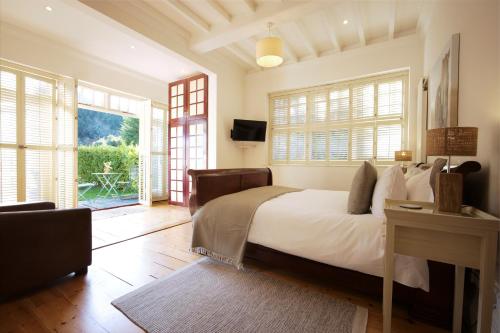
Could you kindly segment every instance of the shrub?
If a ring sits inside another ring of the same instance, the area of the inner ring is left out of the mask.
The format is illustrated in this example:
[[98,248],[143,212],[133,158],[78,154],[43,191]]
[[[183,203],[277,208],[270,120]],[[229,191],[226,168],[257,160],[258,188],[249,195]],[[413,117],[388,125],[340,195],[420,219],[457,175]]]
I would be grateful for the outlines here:
[[131,168],[136,168],[138,165],[138,151],[137,146],[131,146],[121,145],[117,147],[104,145],[102,146],[79,146],[78,151],[78,170],[79,182],[97,182],[97,180],[92,173],[98,173],[103,172],[105,162],[111,161],[112,172],[122,173],[120,180],[128,180],[130,176],[129,173]]

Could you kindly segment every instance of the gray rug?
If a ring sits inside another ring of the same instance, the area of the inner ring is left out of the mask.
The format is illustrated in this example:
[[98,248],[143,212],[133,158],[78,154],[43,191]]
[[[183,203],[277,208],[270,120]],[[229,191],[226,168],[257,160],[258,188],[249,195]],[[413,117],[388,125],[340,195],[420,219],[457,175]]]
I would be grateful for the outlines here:
[[365,332],[368,313],[366,309],[296,284],[276,278],[251,268],[240,271],[231,266],[215,262],[205,258],[164,278],[144,286],[113,301],[112,304],[125,314],[129,319],[148,332],[315,332],[356,333]]

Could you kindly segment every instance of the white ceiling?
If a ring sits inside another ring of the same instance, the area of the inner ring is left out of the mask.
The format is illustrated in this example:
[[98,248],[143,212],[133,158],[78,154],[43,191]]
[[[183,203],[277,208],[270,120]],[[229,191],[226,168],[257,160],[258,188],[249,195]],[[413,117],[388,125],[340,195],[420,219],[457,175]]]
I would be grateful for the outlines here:
[[[183,39],[192,50],[201,54],[216,50],[225,54],[246,70],[250,71],[261,70],[255,63],[255,45],[257,40],[267,34],[267,22],[274,22],[272,34],[281,36],[285,45],[285,64],[304,61],[416,33],[422,29],[429,16],[429,2],[424,0],[369,0],[363,1],[327,0],[103,0],[0,0],[0,19],[50,37],[74,48],[140,73],[168,82],[200,70],[200,67],[141,35],[131,28],[133,20],[154,23],[155,28]],[[54,9],[50,12],[44,10],[47,5]]]
[[[273,22],[275,26],[271,33],[281,36],[285,43],[285,63],[292,63],[307,60],[404,36],[417,33],[428,18],[429,1],[420,0],[368,0],[364,1],[326,0],[312,0],[306,1],[292,0],[130,0],[111,2],[122,10],[128,6],[141,7],[158,22],[173,24],[183,31],[191,48],[200,53],[219,50],[231,55],[235,61],[248,70],[260,70],[255,62],[255,42],[267,34],[267,22]],[[80,0],[96,10],[100,10],[104,0]],[[347,24],[342,23],[347,20]]]
[[[110,24],[110,19],[77,1],[67,0],[0,0],[0,20],[21,27],[57,41],[89,55],[102,59],[133,71],[165,82],[169,82],[192,73],[200,71],[198,67],[187,61],[162,46],[114,24]],[[46,11],[45,6],[50,6],[52,11]]]

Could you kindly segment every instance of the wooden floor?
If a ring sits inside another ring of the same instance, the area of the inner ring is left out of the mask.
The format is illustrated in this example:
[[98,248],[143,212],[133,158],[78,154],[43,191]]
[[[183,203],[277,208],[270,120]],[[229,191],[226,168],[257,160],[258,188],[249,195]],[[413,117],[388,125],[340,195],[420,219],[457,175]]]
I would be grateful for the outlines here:
[[191,218],[188,210],[183,207],[169,205],[165,202],[154,203],[152,207],[147,207],[139,205],[129,206],[112,209],[96,211],[92,211],[92,247],[94,249],[155,231],[190,221]]
[[[27,332],[31,333],[42,332],[113,332],[122,333],[142,331],[110,304],[112,300],[156,279],[163,277],[199,258],[188,251],[192,230],[191,222],[93,251],[93,263],[86,276],[75,277],[71,275],[45,288],[0,305],[0,332]],[[381,302],[372,299],[336,289],[332,286],[318,286],[283,273],[268,269],[269,273],[284,279],[293,279],[338,298],[346,299],[369,309],[368,333],[382,332]],[[394,308],[393,332],[443,332],[443,331],[407,319],[404,311]],[[149,219],[153,211],[149,210],[134,213],[136,219]],[[157,208],[156,215],[163,209],[167,214],[168,206]],[[120,219],[120,215],[114,218]]]

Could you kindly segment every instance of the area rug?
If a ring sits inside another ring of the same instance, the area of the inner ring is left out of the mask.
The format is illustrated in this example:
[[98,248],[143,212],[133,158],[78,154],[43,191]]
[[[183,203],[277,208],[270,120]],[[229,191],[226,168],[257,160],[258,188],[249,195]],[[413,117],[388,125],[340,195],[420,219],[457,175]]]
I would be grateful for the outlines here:
[[136,324],[147,332],[285,332],[315,332],[358,333],[366,331],[368,313],[366,309],[344,301],[338,300],[328,295],[304,286],[275,277],[248,266],[243,270],[237,270],[232,266],[215,262],[209,259],[204,258],[166,277],[144,286],[113,301],[112,304]]

